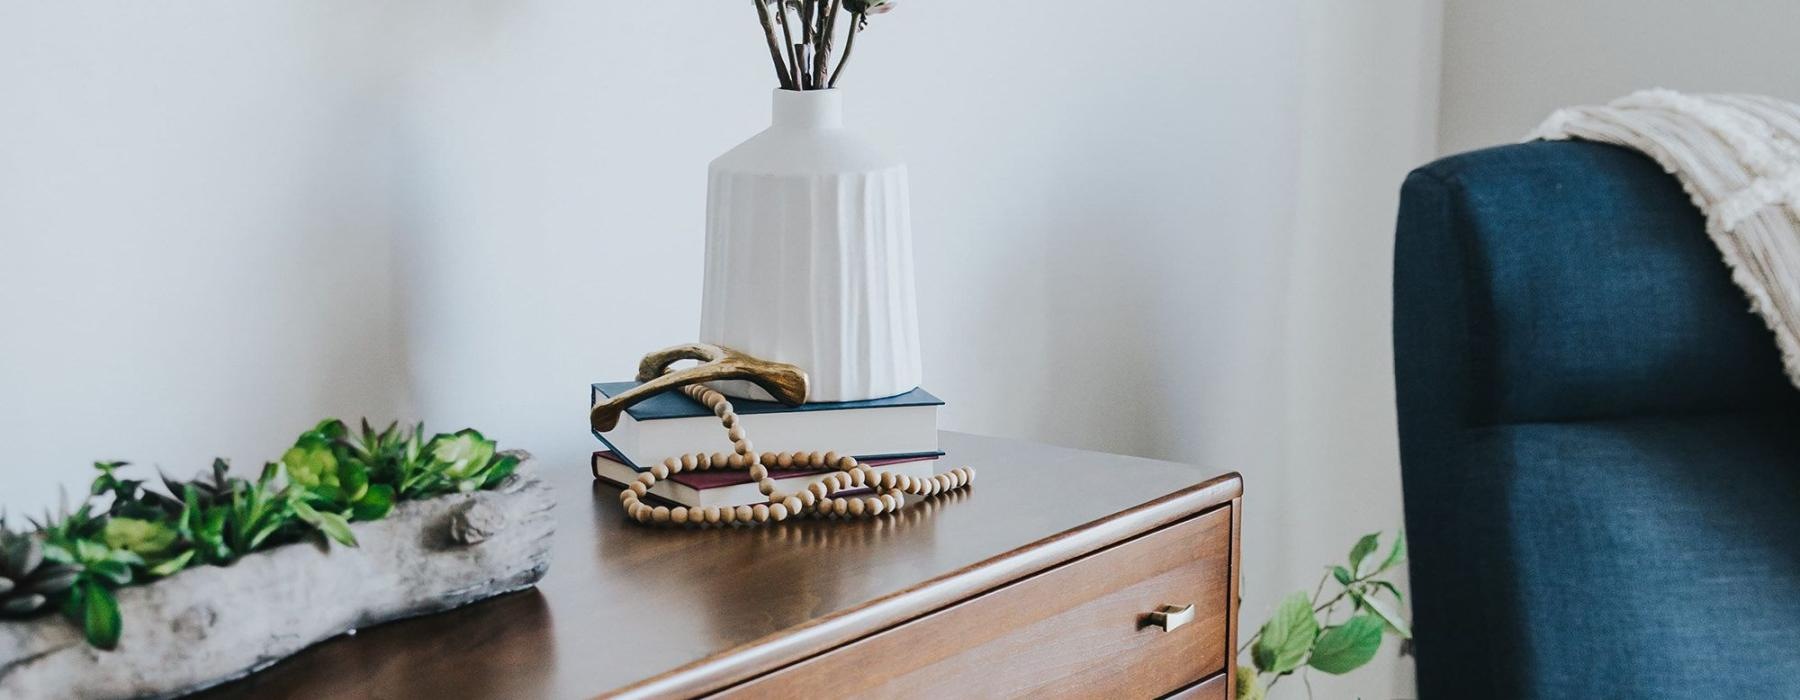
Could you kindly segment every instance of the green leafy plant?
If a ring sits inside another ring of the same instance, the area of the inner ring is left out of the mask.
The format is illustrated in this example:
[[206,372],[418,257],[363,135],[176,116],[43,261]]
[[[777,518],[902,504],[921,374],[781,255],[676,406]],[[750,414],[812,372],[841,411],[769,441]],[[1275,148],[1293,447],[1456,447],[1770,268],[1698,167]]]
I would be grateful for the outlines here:
[[[1382,576],[1406,561],[1404,534],[1398,535],[1385,557],[1372,558],[1380,547],[1380,532],[1361,537],[1350,549],[1346,563],[1329,566],[1312,595],[1298,590],[1283,600],[1269,620],[1239,650],[1240,655],[1248,651],[1251,664],[1239,666],[1235,696],[1241,700],[1258,700],[1281,679],[1299,672],[1304,680],[1311,669],[1340,676],[1365,665],[1376,656],[1386,634],[1411,639],[1410,627],[1397,611],[1404,601],[1399,589]],[[1337,583],[1334,596],[1326,597],[1329,582]],[[1340,606],[1346,607],[1344,620],[1337,621]]]
[[60,598],[72,587],[79,572],[76,566],[45,560],[43,541],[38,536],[11,531],[0,517],[0,618],[20,618],[34,615],[48,608],[52,599]]
[[81,626],[89,643],[104,650],[116,647],[122,632],[122,617],[114,589],[173,575],[196,565],[230,565],[248,554],[304,539],[314,532],[343,546],[357,546],[351,522],[385,519],[398,501],[492,488],[516,471],[523,453],[498,452],[496,444],[472,429],[425,439],[423,425],[400,431],[395,424],[378,434],[363,420],[361,432],[353,435],[340,420],[328,419],[302,434],[278,462],[267,463],[256,481],[232,477],[224,460],[214,460],[210,474],[185,482],[160,475],[166,494],[121,475],[125,462],[100,462],[86,499],[72,510],[65,498],[59,512],[32,521],[33,531],[14,534],[0,517],[0,617],[23,618],[58,610]]

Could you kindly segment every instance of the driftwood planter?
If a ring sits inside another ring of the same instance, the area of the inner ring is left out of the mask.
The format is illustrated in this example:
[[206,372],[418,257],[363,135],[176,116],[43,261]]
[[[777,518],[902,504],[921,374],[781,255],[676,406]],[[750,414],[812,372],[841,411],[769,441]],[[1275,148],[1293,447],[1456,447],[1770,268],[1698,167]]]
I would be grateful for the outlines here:
[[117,590],[125,628],[117,649],[102,652],[86,644],[77,626],[58,616],[0,625],[0,698],[49,698],[170,696],[201,689],[255,672],[322,640],[381,623],[450,609],[496,595],[533,586],[548,571],[552,530],[553,491],[527,468],[495,490],[401,503],[385,520],[352,524],[359,548],[303,542],[253,554],[228,567],[199,566],[155,583]]

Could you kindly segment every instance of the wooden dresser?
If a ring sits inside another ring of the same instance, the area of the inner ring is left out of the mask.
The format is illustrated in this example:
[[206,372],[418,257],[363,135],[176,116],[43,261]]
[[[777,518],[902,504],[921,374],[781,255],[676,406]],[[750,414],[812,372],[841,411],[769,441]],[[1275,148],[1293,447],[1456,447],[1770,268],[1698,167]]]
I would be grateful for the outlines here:
[[614,487],[592,482],[585,464],[542,464],[559,490],[558,531],[553,567],[540,588],[440,615],[400,622],[329,641],[256,675],[207,693],[219,697],[509,698],[618,696],[821,697],[974,697],[1033,696],[1229,698],[1234,664],[1241,479],[1185,465],[946,432],[941,442],[954,464],[975,466],[980,474],[974,488],[873,521],[783,523],[763,529],[651,530],[624,523]]

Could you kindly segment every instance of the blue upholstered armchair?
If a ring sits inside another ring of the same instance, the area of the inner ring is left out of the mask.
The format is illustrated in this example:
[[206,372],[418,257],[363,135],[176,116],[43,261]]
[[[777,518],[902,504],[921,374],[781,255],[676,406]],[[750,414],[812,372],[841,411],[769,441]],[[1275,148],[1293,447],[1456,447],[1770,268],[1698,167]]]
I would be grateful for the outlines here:
[[1422,698],[1800,698],[1800,394],[1781,372],[1772,335],[1751,312],[1677,181],[1641,154],[1612,146],[1575,142],[1537,142],[1456,155],[1417,169],[1404,183],[1397,231],[1394,324],[1398,408],[1415,618],[1419,689]]

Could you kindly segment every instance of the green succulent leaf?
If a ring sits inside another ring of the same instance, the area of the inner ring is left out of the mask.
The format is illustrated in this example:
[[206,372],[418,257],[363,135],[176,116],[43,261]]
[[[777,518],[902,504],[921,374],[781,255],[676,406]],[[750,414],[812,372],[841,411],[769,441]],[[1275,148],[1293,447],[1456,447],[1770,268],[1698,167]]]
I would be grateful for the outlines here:
[[1259,671],[1280,674],[1291,672],[1303,663],[1319,629],[1318,623],[1313,614],[1311,600],[1304,591],[1298,591],[1284,599],[1273,616],[1261,629],[1251,651],[1253,663]]
[[302,520],[313,526],[329,538],[346,546],[356,547],[358,543],[343,516],[333,512],[319,511],[302,501],[296,500],[293,505],[294,512]]
[[1310,666],[1326,673],[1337,674],[1347,673],[1368,663],[1379,650],[1385,623],[1373,615],[1364,614],[1353,617],[1342,625],[1326,628],[1314,644],[1308,662]]
[[85,636],[90,644],[101,649],[110,650],[116,647],[122,632],[122,618],[116,599],[111,591],[102,585],[91,584],[84,587],[82,610],[82,619]]
[[331,449],[331,440],[316,432],[303,435],[294,447],[288,450],[280,460],[293,482],[306,487],[328,486],[335,488],[339,486],[338,459]]
[[1366,575],[1361,565],[1368,555],[1376,551],[1379,545],[1379,533],[1371,533],[1360,538],[1351,549],[1349,553],[1349,569],[1359,575]]
[[392,486],[384,484],[377,484],[367,488],[363,497],[355,503],[352,509],[352,516],[355,521],[373,521],[385,518],[392,509],[395,499],[395,492]]
[[495,452],[495,443],[486,439],[478,432],[472,429],[465,429],[452,435],[438,435],[427,448],[434,461],[442,466],[441,470],[450,480],[459,481],[474,476],[479,470],[488,465]]
[[183,570],[196,557],[197,551],[191,549],[149,568],[148,573],[155,577],[166,577]]
[[107,546],[117,550],[126,550],[141,555],[155,555],[168,550],[178,540],[179,534],[175,529],[162,523],[132,518],[115,517],[108,520],[102,531],[102,540]]

